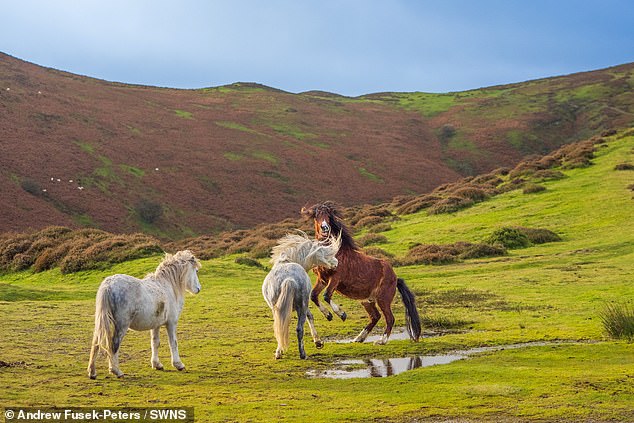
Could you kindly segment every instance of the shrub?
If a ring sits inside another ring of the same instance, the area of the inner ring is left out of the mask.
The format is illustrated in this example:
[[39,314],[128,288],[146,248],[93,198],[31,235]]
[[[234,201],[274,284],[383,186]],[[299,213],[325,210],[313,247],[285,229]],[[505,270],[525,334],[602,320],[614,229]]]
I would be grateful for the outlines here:
[[456,133],[456,130],[454,126],[450,124],[444,124],[440,129],[438,135],[439,140],[443,143],[447,143],[450,139],[454,137]]
[[367,245],[379,244],[387,242],[387,238],[384,235],[372,233],[369,233],[361,237],[356,240],[357,244],[362,247],[369,246]]
[[526,234],[516,228],[504,227],[495,231],[486,241],[487,244],[496,245],[501,245],[505,248],[510,249],[526,248],[532,244]]
[[530,194],[535,193],[542,192],[546,190],[546,187],[533,183],[528,183],[523,189],[523,193],[526,194]]
[[565,175],[560,171],[549,169],[541,170],[534,173],[533,180],[537,182],[541,182],[551,180],[559,180],[565,178]]
[[21,188],[25,191],[33,195],[41,195],[42,193],[42,189],[40,185],[35,181],[29,178],[24,178],[20,183]]
[[475,202],[479,202],[483,201],[489,197],[489,196],[484,190],[477,187],[469,186],[465,186],[454,191],[453,194],[458,197],[472,200]]
[[507,252],[504,247],[485,244],[480,243],[474,244],[464,243],[466,244],[463,248],[462,252],[457,256],[461,259],[471,259],[487,257],[504,256]]
[[461,209],[471,206],[475,202],[471,199],[462,197],[455,196],[451,196],[446,198],[442,199],[429,208],[428,213],[431,215],[435,214],[450,213],[455,212]]
[[441,198],[433,195],[422,195],[424,196],[417,197],[403,204],[397,208],[397,213],[402,214],[412,214],[429,207],[433,205]]
[[378,247],[369,247],[363,249],[363,252],[369,256],[381,259],[386,260],[391,263],[394,258],[394,255]]
[[254,259],[249,257],[241,256],[242,257],[238,257],[233,261],[238,264],[253,267],[264,269],[264,266],[258,261]]
[[391,225],[387,223],[381,223],[374,225],[369,228],[370,231],[375,233],[384,232],[388,231],[392,229]]
[[361,228],[379,224],[384,221],[383,220],[384,218],[380,216],[367,216],[357,220],[359,221],[355,224],[355,228],[359,229]]
[[514,227],[528,237],[529,241],[533,244],[542,244],[550,242],[557,242],[561,241],[561,237],[555,233],[547,229],[519,227]]
[[163,207],[158,203],[152,201],[146,200],[142,200],[136,205],[135,209],[140,218],[145,222],[149,224],[154,223],[157,219],[161,217],[163,213]]
[[426,245],[419,245],[412,248],[400,264],[409,265],[418,264],[437,265],[453,263],[457,261],[457,257],[459,253],[453,245],[443,245],[430,244]]
[[620,163],[622,164],[617,164],[614,169],[617,170],[634,170],[634,165],[629,163]]
[[627,304],[616,304],[606,303],[603,308],[599,313],[600,318],[604,328],[609,337],[617,339],[622,339],[624,338],[631,342],[634,340],[634,310]]

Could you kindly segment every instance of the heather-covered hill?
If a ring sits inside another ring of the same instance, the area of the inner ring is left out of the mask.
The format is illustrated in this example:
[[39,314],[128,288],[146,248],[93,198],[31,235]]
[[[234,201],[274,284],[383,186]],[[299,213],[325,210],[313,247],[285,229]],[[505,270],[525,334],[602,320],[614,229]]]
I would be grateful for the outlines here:
[[0,215],[0,231],[38,229],[51,225],[97,228],[113,232],[143,232],[174,239],[278,221],[295,215],[301,206],[328,198],[346,206],[385,201],[399,195],[421,195],[442,184],[502,166],[513,166],[526,154],[550,152],[563,144],[591,137],[610,128],[629,127],[634,119],[634,64],[599,71],[466,92],[445,94],[387,93],[351,98],[320,92],[293,94],[255,84],[238,83],[228,86],[195,90],[180,90],[113,83],[48,69],[0,53],[0,196],[3,200]]

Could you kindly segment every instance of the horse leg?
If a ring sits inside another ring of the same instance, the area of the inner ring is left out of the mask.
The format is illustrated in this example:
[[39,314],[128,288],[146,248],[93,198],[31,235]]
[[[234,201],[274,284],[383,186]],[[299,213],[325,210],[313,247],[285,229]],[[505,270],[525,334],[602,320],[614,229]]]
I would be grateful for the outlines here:
[[96,379],[96,370],[95,363],[97,355],[99,350],[98,339],[98,333],[95,331],[92,342],[89,362],[88,369],[88,376],[92,379]]
[[332,297],[338,285],[331,280],[327,287],[323,298],[331,307],[334,313],[341,318],[342,321],[346,321],[347,315],[337,304],[332,301]]
[[316,330],[314,323],[314,318],[310,310],[307,307],[306,311],[306,315],[311,333],[313,340],[315,344],[316,348],[320,349],[323,348],[324,344],[322,340],[320,338]]
[[331,321],[333,317],[331,313],[320,303],[319,299],[319,295],[327,285],[323,279],[318,277],[316,282],[312,289],[311,294],[311,299],[313,302],[319,309],[326,318],[327,320]]
[[386,322],[386,326],[385,331],[380,339],[374,342],[377,345],[384,345],[387,343],[393,327],[395,319],[391,309],[391,300],[381,299],[381,298],[377,300],[377,302],[384,316]]
[[372,330],[380,319],[381,316],[380,313],[376,307],[374,301],[361,301],[361,303],[370,317],[370,321],[368,324],[354,340],[354,342],[364,342],[367,337]]
[[180,371],[185,369],[185,365],[181,361],[178,350],[178,345],[176,335],[176,323],[168,321],[166,324],[166,327],[168,336],[168,340],[171,352],[172,364],[176,369]]
[[164,366],[160,362],[158,355],[158,350],[160,343],[160,326],[151,330],[151,349],[152,353],[151,360],[151,365],[153,369],[159,370],[163,370]]
[[123,327],[115,324],[115,332],[113,336],[112,343],[112,350],[109,354],[109,371],[116,376],[120,378],[125,375],[119,368],[119,359],[118,354],[119,350],[122,340],[126,333],[128,328],[127,326]]
[[304,325],[306,321],[306,313],[304,309],[301,308],[297,310],[298,319],[297,328],[296,327],[297,334],[299,353],[301,359],[306,359],[306,352],[305,352],[303,339],[304,333]]

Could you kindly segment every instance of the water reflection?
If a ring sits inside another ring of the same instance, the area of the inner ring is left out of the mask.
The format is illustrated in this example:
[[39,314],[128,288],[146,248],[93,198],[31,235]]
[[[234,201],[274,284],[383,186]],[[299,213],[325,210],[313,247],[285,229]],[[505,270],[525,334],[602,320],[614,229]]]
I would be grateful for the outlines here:
[[342,360],[335,363],[335,368],[324,370],[310,370],[307,375],[313,377],[342,379],[357,378],[384,377],[396,375],[413,369],[438,365],[447,364],[481,353],[499,351],[507,349],[515,349],[535,346],[558,345],[565,342],[533,342],[499,346],[484,347],[474,348],[469,350],[455,351],[447,354],[398,358],[370,359],[354,359]]
[[383,377],[392,376],[411,370],[418,368],[442,364],[447,364],[465,358],[466,355],[457,354],[452,354],[433,356],[422,356],[399,358],[375,359],[359,359],[343,360],[336,363],[338,368],[320,371],[314,370],[308,372],[309,376],[341,379],[356,378]]

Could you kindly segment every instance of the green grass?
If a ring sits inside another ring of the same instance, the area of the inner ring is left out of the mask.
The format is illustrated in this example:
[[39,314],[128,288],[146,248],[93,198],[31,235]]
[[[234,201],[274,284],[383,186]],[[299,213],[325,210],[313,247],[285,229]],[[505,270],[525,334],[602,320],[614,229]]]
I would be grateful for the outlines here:
[[255,151],[251,153],[252,157],[257,159],[266,161],[273,164],[277,164],[278,162],[278,158],[273,154],[269,152],[263,151]]
[[384,182],[382,181],[384,180],[377,175],[369,171],[364,167],[359,167],[358,170],[361,175],[370,180],[374,182],[380,183]]
[[226,121],[216,121],[215,124],[224,128],[236,130],[244,132],[263,135],[263,134],[259,132],[245,126],[241,124],[236,122]]
[[[415,243],[451,243],[459,240],[481,242],[498,228],[512,226],[547,228],[562,236],[562,241],[513,250],[503,257],[470,260],[445,266],[408,266],[395,269],[417,295],[422,316],[425,322],[458,322],[462,330],[416,342],[391,340],[386,346],[326,343],[325,349],[317,351],[307,335],[308,360],[298,360],[295,341],[283,360],[272,359],[275,348],[271,314],[259,291],[267,271],[235,263],[236,255],[205,261],[200,274],[203,290],[198,296],[188,296],[179,326],[179,347],[188,371],[178,372],[170,368],[164,330],[160,354],[167,367],[162,373],[149,367],[149,334],[129,332],[122,345],[121,367],[129,375],[120,380],[106,375],[106,360],[98,360],[98,380],[90,381],[85,374],[93,322],[94,294],[104,276],[120,272],[140,276],[154,269],[160,256],[118,264],[107,270],[61,275],[57,269],[39,274],[24,272],[0,275],[0,360],[27,364],[0,369],[0,404],[16,406],[194,406],[197,421],[448,421],[632,421],[634,417],[634,344],[607,338],[599,316],[604,304],[634,298],[634,228],[631,223],[634,204],[628,185],[634,183],[634,173],[614,171],[614,165],[633,160],[634,136],[613,140],[598,151],[594,166],[566,171],[566,178],[542,183],[549,189],[537,195],[524,195],[517,189],[454,214],[429,216],[425,213],[403,216],[382,233],[388,239],[380,247],[400,257]],[[338,359],[413,356],[483,346],[545,340],[579,341],[487,353],[454,363],[409,371],[393,377],[377,379],[330,380],[307,378],[306,370],[329,368]],[[365,313],[359,303],[334,295],[348,314],[348,320],[327,322],[313,306],[318,332],[326,338],[355,336],[366,323]],[[402,303],[395,299],[396,326],[404,325]]]
[[124,164],[120,164],[119,166],[121,170],[125,172],[138,178],[145,176],[145,171],[142,169],[129,165]]
[[239,161],[243,159],[245,157],[242,154],[233,152],[227,152],[222,155],[228,160],[233,161]]
[[186,119],[193,119],[193,117],[192,113],[187,111],[175,109],[174,111],[177,116]]
[[302,131],[301,129],[290,124],[275,123],[270,125],[273,130],[279,134],[289,136],[301,141],[303,140],[316,138],[318,136],[314,134]]

